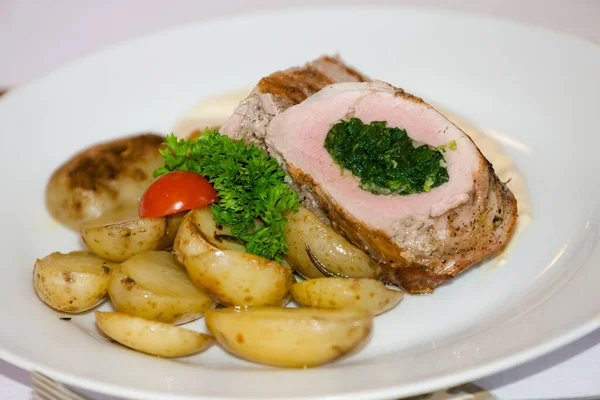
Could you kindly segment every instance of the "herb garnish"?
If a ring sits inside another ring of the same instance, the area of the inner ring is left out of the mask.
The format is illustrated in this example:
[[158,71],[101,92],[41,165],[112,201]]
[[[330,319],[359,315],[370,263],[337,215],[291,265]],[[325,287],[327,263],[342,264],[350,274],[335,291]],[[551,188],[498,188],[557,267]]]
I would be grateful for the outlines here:
[[[287,249],[285,242],[285,212],[297,211],[300,203],[297,196],[284,181],[284,171],[280,169],[276,160],[264,154],[262,150],[254,145],[245,145],[242,140],[235,141],[215,130],[206,129],[205,133],[196,139],[179,140],[172,134],[168,135],[165,142],[166,148],[160,151],[165,161],[165,165],[154,172],[155,177],[174,170],[193,171],[207,178],[213,184],[220,201],[211,205],[214,221],[218,225],[231,227],[231,235],[245,243],[246,252],[258,255],[270,259],[281,260]],[[254,221],[258,218],[265,224],[257,228]]]
[[[392,194],[406,195],[414,193],[426,192],[448,181],[449,177],[446,163],[439,149],[432,149],[425,145],[415,147],[411,139],[404,130],[387,127],[387,121],[376,121],[365,125],[360,119],[352,118],[334,124],[327,135],[324,146],[337,164],[351,172],[361,180],[361,188],[376,194]],[[447,146],[452,150],[456,149],[455,144]]]

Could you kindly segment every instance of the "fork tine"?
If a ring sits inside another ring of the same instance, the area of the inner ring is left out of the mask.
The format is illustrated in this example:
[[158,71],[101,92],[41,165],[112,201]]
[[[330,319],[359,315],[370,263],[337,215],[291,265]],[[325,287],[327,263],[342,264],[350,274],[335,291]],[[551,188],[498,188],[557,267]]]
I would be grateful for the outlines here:
[[47,382],[41,374],[35,372],[31,374],[31,378],[33,385],[33,399],[36,400],[38,399],[43,400],[62,400],[61,395],[57,388],[51,384]]
[[35,391],[33,395],[33,400],[63,400],[59,398],[54,396],[54,395],[47,393],[43,393]]
[[34,371],[31,375],[34,388],[34,399],[47,400],[89,400],[72,391],[63,385],[54,381],[50,378],[38,372]]
[[52,395],[45,393],[35,392],[33,395],[32,399],[35,400],[62,400]]

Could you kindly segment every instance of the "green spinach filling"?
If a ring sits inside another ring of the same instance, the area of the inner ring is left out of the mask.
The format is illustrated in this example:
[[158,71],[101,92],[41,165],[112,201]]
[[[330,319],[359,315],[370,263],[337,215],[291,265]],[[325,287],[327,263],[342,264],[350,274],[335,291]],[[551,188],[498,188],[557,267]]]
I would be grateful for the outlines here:
[[442,146],[432,149],[426,145],[415,147],[412,140],[405,131],[398,128],[389,128],[386,121],[375,121],[365,125],[360,119],[352,118],[334,124],[327,135],[324,146],[336,163],[360,179],[362,189],[377,194],[391,194],[408,195],[414,193],[426,192],[448,181],[449,177],[446,164],[442,154],[446,147],[455,150],[455,145]]

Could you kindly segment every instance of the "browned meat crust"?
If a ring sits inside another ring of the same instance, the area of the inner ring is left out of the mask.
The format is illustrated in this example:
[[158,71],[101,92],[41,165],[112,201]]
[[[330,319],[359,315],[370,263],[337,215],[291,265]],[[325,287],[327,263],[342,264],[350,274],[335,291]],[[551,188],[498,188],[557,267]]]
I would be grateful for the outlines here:
[[[301,102],[311,95],[317,92],[326,86],[341,81],[367,81],[368,79],[357,71],[343,63],[339,58],[335,57],[324,56],[299,68],[292,68],[282,71],[278,71],[260,80],[257,86],[257,90],[262,93],[268,93],[273,95],[274,99],[281,109],[294,105]],[[285,107],[285,103],[290,105]]]
[[264,141],[267,127],[274,116],[299,103],[328,85],[336,82],[369,81],[367,77],[345,64],[337,57],[323,56],[301,67],[295,67],[276,72],[262,79],[248,97],[242,101],[234,113],[239,118],[234,127],[229,126],[230,120],[221,129],[228,135],[227,129],[235,131],[237,138],[242,138],[247,142],[253,142],[259,146],[266,148]]

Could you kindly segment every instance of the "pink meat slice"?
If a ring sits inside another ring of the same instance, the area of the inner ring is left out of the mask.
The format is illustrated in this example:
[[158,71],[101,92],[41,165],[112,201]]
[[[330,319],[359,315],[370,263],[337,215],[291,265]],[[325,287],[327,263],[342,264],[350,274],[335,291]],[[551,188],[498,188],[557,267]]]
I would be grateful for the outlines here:
[[[344,83],[332,85],[298,106],[293,107],[272,121],[267,136],[267,146],[275,151],[285,162],[310,173],[316,183],[323,186],[323,192],[339,203],[341,199],[353,199],[346,206],[347,211],[358,219],[370,219],[371,226],[393,236],[396,229],[394,220],[409,216],[422,218],[437,217],[454,208],[467,202],[473,186],[472,176],[477,168],[477,149],[469,137],[437,112],[423,113],[422,104],[406,100],[394,93],[394,88],[379,82],[367,83]],[[457,151],[446,151],[445,158],[449,172],[449,184],[434,188],[428,192],[407,196],[395,195],[387,196],[374,194],[360,189],[360,181],[348,172],[340,178],[340,170],[322,144],[332,124],[355,116],[365,123],[376,121],[387,121],[389,127],[395,127],[406,130],[414,141],[435,147],[445,145],[453,140],[457,143]],[[380,210],[379,214],[373,215],[373,208]],[[388,215],[395,215],[392,220]]]
[[[469,137],[424,101],[384,82],[376,81],[332,84],[299,104],[274,117],[268,126],[265,144],[269,152],[275,156],[303,193],[309,192],[314,201],[306,205],[318,213],[323,211],[330,225],[364,249],[383,266],[385,280],[402,286],[412,292],[428,292],[442,282],[501,247],[506,241],[515,221],[517,212],[515,198],[503,183],[499,181],[490,165]],[[443,154],[448,167],[449,181],[427,192],[408,195],[377,195],[360,189],[360,180],[347,171],[343,173],[324,147],[325,137],[334,123],[353,117],[358,118],[364,122],[387,121],[388,126],[405,130],[414,142],[435,147],[445,145],[452,141],[456,141],[456,151],[448,150]]]

